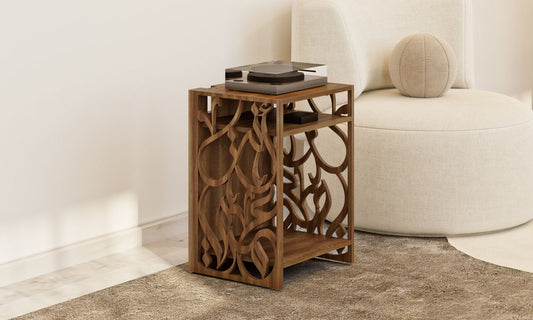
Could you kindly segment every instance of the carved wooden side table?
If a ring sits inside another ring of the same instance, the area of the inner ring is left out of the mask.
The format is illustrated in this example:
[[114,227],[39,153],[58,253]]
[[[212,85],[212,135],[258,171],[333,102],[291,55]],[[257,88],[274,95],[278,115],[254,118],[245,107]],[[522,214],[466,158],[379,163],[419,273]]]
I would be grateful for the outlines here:
[[[226,90],[224,84],[189,91],[189,270],[193,272],[278,289],[283,289],[283,268],[317,257],[350,263],[354,262],[353,170],[353,85],[329,83],[325,86],[275,96]],[[340,165],[330,165],[324,160],[314,142],[322,130],[332,130],[345,147],[345,159]],[[323,179],[324,175],[335,175],[344,190],[344,203],[330,225],[325,220],[331,208],[331,195],[327,185]],[[303,124],[290,124],[283,121],[284,113],[293,112],[298,101],[307,109],[318,114],[318,121]],[[313,99],[322,96],[330,96],[331,113],[322,113]],[[302,134],[306,141],[304,150],[296,152],[296,134]],[[305,161],[314,161],[314,172],[302,172]],[[344,96],[348,104],[336,108],[337,95]],[[338,126],[347,122],[347,133]]]

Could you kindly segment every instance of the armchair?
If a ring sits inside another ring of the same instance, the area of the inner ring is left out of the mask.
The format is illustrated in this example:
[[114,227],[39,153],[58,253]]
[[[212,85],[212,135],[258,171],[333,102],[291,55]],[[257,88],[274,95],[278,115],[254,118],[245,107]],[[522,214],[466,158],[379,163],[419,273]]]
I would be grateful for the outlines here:
[[[296,0],[293,5],[292,24],[292,61],[327,63],[329,80],[333,82],[353,83],[355,87],[355,229],[381,233],[432,236],[467,234],[493,231],[512,227],[533,220],[533,113],[530,107],[512,98],[496,93],[472,89],[474,76],[472,39],[471,4],[469,0]],[[457,56],[457,77],[452,87],[444,96],[436,98],[412,98],[403,96],[393,87],[388,70],[389,59],[395,45],[405,36],[426,31],[447,41]],[[326,160],[336,162],[343,156],[335,152],[334,134],[324,133],[316,143],[322,148],[331,148]],[[326,180],[329,185],[334,211],[343,205],[334,199],[336,194],[334,183]]]

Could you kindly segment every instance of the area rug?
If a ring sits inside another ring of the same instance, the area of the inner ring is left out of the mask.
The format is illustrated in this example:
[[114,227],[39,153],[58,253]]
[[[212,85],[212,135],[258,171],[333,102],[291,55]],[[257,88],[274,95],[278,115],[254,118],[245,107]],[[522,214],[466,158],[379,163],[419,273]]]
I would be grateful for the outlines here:
[[451,245],[457,249],[471,256],[481,260],[499,265],[530,272],[533,272],[533,221],[511,229],[486,234],[456,237],[449,237],[448,240]]
[[447,243],[446,238],[413,238],[385,236],[356,232],[356,263],[350,265],[318,260],[311,260],[287,269],[285,275],[284,290],[278,291],[189,273],[186,265],[181,265],[28,314],[16,319],[239,319],[461,319],[533,319],[533,274],[498,266],[477,260],[455,249]]

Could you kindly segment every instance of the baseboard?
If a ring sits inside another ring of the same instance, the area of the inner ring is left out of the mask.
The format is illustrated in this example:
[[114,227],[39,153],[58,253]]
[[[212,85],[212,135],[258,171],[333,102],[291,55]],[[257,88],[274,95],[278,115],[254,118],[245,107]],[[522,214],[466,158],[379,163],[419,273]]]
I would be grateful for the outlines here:
[[187,233],[188,225],[188,212],[184,212],[179,214],[166,218],[145,224],[141,226],[142,232],[142,244],[146,244],[166,239],[181,238],[176,236]]
[[6,263],[0,265],[0,287],[66,268],[81,263],[100,258],[105,256],[141,246],[145,244],[176,236],[187,232],[187,220],[188,214],[186,212],[148,223],[132,228],[105,235],[41,253]]

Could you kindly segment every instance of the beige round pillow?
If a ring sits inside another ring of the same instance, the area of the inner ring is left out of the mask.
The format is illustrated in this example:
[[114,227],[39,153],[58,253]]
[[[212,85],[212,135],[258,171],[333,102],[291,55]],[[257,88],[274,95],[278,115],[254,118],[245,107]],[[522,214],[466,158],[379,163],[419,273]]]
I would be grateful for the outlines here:
[[401,40],[394,49],[390,60],[389,69],[390,76],[395,87],[404,95],[412,97],[437,97],[443,95],[452,85],[455,80],[457,73],[456,57],[451,47],[444,41],[431,34],[425,33],[421,33],[408,36]]

